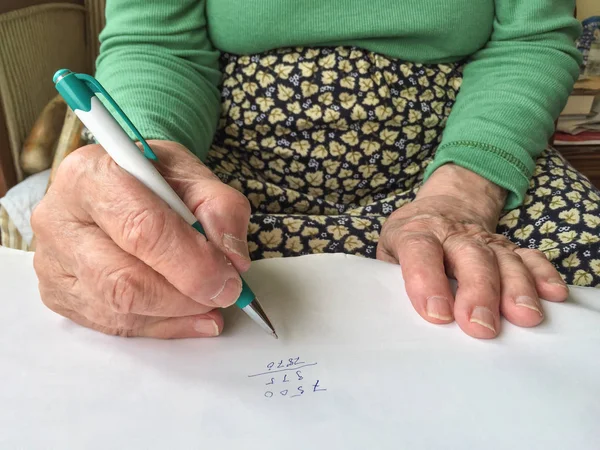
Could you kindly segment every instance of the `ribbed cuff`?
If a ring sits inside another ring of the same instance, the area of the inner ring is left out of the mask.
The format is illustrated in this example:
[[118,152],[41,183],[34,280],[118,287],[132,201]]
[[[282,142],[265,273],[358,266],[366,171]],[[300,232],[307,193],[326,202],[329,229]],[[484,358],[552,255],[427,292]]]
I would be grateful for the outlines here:
[[504,208],[508,210],[516,208],[522,204],[535,166],[534,162],[524,162],[508,152],[497,147],[482,143],[467,141],[457,141],[441,145],[437,150],[434,160],[426,169],[425,180],[439,167],[448,163],[452,163],[470,170],[498,185],[506,189],[508,193]]

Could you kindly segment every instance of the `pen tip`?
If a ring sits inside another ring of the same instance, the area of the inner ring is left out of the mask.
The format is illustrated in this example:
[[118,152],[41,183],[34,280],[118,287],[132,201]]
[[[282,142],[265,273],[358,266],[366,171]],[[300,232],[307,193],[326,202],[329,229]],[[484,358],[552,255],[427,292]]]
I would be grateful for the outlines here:
[[275,339],[278,339],[278,334],[277,336],[276,331],[275,333],[273,330],[272,335]]

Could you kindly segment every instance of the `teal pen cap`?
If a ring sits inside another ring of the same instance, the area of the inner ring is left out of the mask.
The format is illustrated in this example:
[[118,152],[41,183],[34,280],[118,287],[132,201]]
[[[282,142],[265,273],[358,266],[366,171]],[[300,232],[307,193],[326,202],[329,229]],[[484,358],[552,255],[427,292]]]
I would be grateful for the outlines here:
[[67,69],[60,69],[54,74],[53,79],[56,89],[63,98],[69,107],[74,111],[80,110],[86,112],[91,112],[92,98],[96,97],[96,94],[100,93],[115,111],[142,145],[144,154],[149,160],[156,161],[157,157],[140,133],[120,107],[97,80],[92,76],[85,74],[74,73]]

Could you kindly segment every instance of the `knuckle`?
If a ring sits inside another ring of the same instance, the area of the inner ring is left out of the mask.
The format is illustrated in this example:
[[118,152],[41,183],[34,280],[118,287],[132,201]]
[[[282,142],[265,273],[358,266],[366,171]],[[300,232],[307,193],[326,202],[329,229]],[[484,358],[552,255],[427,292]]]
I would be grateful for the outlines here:
[[66,186],[71,186],[83,176],[88,173],[92,165],[94,165],[96,161],[104,155],[104,153],[101,146],[95,144],[82,147],[68,155],[61,163],[56,173],[55,181],[60,187],[62,182],[66,183]]
[[239,204],[238,202],[234,207],[238,210],[239,210],[240,214],[249,219],[251,215],[251,206],[249,200],[244,196],[240,194]]
[[37,246],[39,249],[40,243],[55,241],[60,234],[61,230],[66,222],[60,214],[66,215],[63,206],[55,200],[55,196],[51,194],[46,194],[39,204],[33,210],[30,219],[31,229],[37,241]]
[[231,197],[230,202],[231,206],[248,215],[250,215],[251,210],[251,206],[248,198],[238,191],[230,187],[230,195]]
[[110,308],[115,312],[121,314],[128,314],[132,311],[134,303],[137,299],[139,294],[139,284],[136,279],[134,273],[128,268],[122,268],[109,273],[105,278],[107,285],[104,290],[107,302]]
[[216,210],[226,211],[239,217],[239,216],[250,217],[251,211],[250,201],[243,194],[231,187],[223,184],[224,189],[213,199],[211,206]]
[[439,242],[435,237],[427,233],[405,233],[398,236],[401,244],[406,247],[412,249],[417,249],[425,245],[434,245]]
[[510,277],[528,277],[528,271],[525,266],[520,256],[513,252],[506,251],[497,257],[499,267],[503,278]]
[[30,223],[33,231],[37,236],[44,229],[47,221],[48,216],[48,212],[47,203],[48,201],[45,197],[34,209],[31,216]]
[[157,249],[159,243],[164,241],[164,233],[167,220],[164,212],[160,210],[138,210],[131,211],[125,218],[122,225],[122,235],[125,242],[132,246],[132,252],[137,255],[139,252],[148,253],[154,253]]
[[381,236],[380,243],[394,240],[398,235],[401,230],[400,224],[396,221],[388,219],[383,224],[381,230]]
[[509,264],[513,266],[518,264],[519,265],[523,264],[522,263],[522,259],[521,258],[517,253],[509,251],[504,251],[499,255],[498,260],[500,264]]
[[466,255],[483,255],[491,257],[495,254],[492,249],[488,245],[486,241],[482,239],[467,239],[461,240],[457,243],[456,247],[456,251],[462,253]]
[[131,337],[135,337],[136,335],[135,331],[134,330],[122,327],[119,327],[115,328],[110,328],[103,330],[104,333],[110,335],[128,338]]
[[[132,336],[134,331],[144,327],[147,321],[148,317],[146,316],[134,314],[126,314],[116,317],[116,329],[130,333],[124,336],[128,337]],[[120,334],[122,336],[124,335]]]
[[475,231],[469,235],[470,240],[479,247],[483,248],[487,248],[488,246],[493,240],[490,235],[486,232],[479,231]]
[[50,289],[44,288],[41,284],[39,288],[40,293],[40,297],[44,305],[53,312],[60,313],[60,307],[59,309],[60,302],[55,291]]
[[540,259],[547,260],[545,253],[544,253],[538,249],[520,248],[521,249],[516,249],[515,251],[521,258],[526,259]]
[[47,276],[47,271],[46,269],[48,264],[43,252],[39,250],[34,253],[33,262],[33,266],[39,280],[44,280]]

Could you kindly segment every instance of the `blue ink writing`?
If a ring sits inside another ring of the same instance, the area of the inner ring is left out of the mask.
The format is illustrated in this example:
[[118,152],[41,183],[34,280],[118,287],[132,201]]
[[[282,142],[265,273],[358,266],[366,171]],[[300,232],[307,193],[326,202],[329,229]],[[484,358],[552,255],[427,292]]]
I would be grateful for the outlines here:
[[[268,380],[270,380],[263,385],[274,386],[273,390],[268,390],[264,392],[264,397],[269,398],[275,397],[274,392],[279,392],[280,396],[292,398],[303,396],[307,392],[302,385],[296,385],[307,377],[305,373],[308,369],[317,365],[317,362],[309,362],[301,361],[300,357],[293,357],[270,362],[266,365],[267,371],[248,375],[248,378],[259,377],[269,375]],[[308,376],[312,379],[312,383],[308,381],[313,390],[308,389],[308,392],[315,393],[329,390],[323,386],[321,380]],[[296,378],[286,372],[293,370]],[[281,384],[286,383],[286,388],[283,390]],[[278,386],[280,390],[276,390]]]
[[296,389],[301,393],[293,395],[292,397],[296,397],[301,396],[304,392],[303,388],[304,387],[300,386]]
[[298,357],[294,358],[289,358],[289,363],[285,366],[288,367],[295,366],[300,364],[304,364],[304,362],[303,361],[299,361],[300,358]]
[[328,389],[318,389],[320,380],[317,380],[315,384],[313,386],[313,392],[321,391],[325,391]]
[[272,370],[265,372],[258,373],[256,374],[248,375],[249,378],[264,375],[270,373],[280,372],[290,370],[294,370],[300,368],[317,365],[316,361],[315,363],[310,363],[302,365],[304,366],[299,366],[290,368],[286,368],[278,370]]

